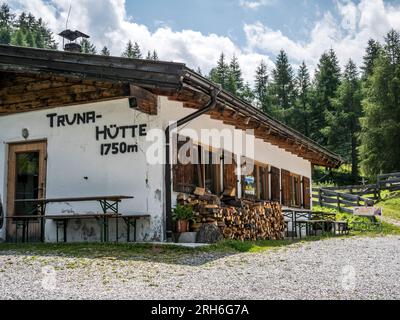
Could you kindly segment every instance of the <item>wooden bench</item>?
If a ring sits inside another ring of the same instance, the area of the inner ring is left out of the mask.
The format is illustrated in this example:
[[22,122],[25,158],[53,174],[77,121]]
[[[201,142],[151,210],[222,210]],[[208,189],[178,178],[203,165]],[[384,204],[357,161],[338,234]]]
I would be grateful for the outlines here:
[[63,215],[56,215],[46,216],[45,219],[51,220],[56,223],[56,241],[59,242],[59,229],[62,228],[63,232],[63,238],[64,242],[67,242],[67,226],[69,221],[82,219],[83,220],[89,220],[94,219],[100,222],[102,226],[102,242],[109,242],[109,219],[115,219],[116,227],[116,231],[115,240],[117,244],[119,241],[119,220],[123,219],[127,226],[127,242],[130,243],[131,226],[135,227],[134,228],[134,242],[138,241],[137,240],[137,220],[148,218],[152,217],[146,214],[130,215],[124,215],[111,213],[109,214],[85,214]]

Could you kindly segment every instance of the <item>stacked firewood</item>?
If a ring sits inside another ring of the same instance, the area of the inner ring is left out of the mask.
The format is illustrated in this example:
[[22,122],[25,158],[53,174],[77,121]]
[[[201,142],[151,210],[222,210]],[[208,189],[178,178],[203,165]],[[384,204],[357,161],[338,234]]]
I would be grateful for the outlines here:
[[281,206],[277,203],[270,203],[266,202],[257,204],[245,205],[243,208],[229,207],[223,209],[225,226],[222,231],[225,238],[229,239],[242,240],[240,241],[249,240],[254,241],[258,240],[271,239],[275,240],[283,238],[283,233],[285,229],[285,223],[282,213]]
[[203,224],[214,224],[218,226],[226,239],[231,239],[245,241],[245,240],[282,239],[285,228],[285,223],[280,204],[269,202],[257,202],[245,200],[231,199],[221,199],[213,195],[203,195],[199,196],[194,196],[178,197],[178,201],[182,204],[189,205],[194,208],[195,216],[195,220],[190,228],[194,231],[199,231]]

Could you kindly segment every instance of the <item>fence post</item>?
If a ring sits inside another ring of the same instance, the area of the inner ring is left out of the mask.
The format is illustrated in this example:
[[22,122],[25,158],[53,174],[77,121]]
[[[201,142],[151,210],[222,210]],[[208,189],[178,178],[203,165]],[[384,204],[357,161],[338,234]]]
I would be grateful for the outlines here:
[[337,201],[338,211],[340,212],[341,211],[340,200],[340,196],[341,195],[337,194]]
[[322,208],[323,205],[322,204],[322,189],[320,188],[318,192],[319,196],[319,204]]
[[379,174],[377,177],[377,186],[378,200],[381,200],[381,178]]

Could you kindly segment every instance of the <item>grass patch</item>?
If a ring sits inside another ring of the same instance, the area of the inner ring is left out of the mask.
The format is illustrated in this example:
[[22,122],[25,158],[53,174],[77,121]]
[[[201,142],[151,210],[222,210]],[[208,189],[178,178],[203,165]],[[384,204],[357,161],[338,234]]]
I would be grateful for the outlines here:
[[[337,210],[329,208],[318,206],[313,206],[313,212],[322,212],[336,214],[336,221],[348,221],[349,225],[352,235],[364,235],[368,236],[391,235],[400,235],[400,227],[387,223],[382,221],[381,226],[374,226],[368,218],[364,217],[357,216],[350,214],[346,213],[342,213]],[[388,216],[385,212],[386,212],[385,205],[384,208],[384,216]],[[381,203],[377,205],[378,207]],[[400,214],[399,219],[400,221]]]
[[383,215],[389,218],[393,219],[397,221],[400,221],[400,192],[396,191],[398,192],[382,192],[382,201],[381,201],[375,205],[383,208]]

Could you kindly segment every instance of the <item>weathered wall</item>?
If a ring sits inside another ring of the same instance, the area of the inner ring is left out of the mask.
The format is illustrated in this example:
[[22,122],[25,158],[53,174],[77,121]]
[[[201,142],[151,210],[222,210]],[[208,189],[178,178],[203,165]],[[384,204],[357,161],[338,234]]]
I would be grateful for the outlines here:
[[[6,193],[6,183],[7,143],[22,141],[21,132],[22,128],[28,128],[30,133],[28,140],[47,139],[48,148],[46,197],[50,198],[55,197],[74,197],[108,195],[122,195],[135,196],[134,200],[124,200],[120,206],[121,213],[142,213],[151,215],[151,223],[144,221],[138,223],[139,240],[162,240],[162,224],[163,208],[161,196],[162,192],[162,185],[159,180],[162,175],[162,166],[147,164],[145,154],[148,144],[145,136],[128,137],[124,138],[120,136],[111,142],[124,142],[138,146],[138,152],[104,156],[100,155],[100,145],[105,141],[101,138],[96,142],[96,126],[103,128],[110,125],[136,125],[147,124],[147,130],[159,127],[159,121],[157,117],[147,115],[130,109],[127,100],[121,100],[46,110],[0,117],[0,193],[4,200]],[[50,120],[47,115],[53,113],[71,115],[95,110],[97,115],[101,115],[102,119],[96,119],[96,123],[84,124],[59,127],[54,122],[54,127],[50,128]],[[100,238],[100,229],[96,222],[84,221],[71,221],[69,231],[78,231],[67,233],[70,241],[94,241]],[[52,204],[48,206],[47,214],[94,212],[102,212],[98,203],[89,202],[87,203],[74,203]],[[54,240],[55,234],[55,224],[49,221],[46,226],[46,240]],[[125,240],[125,230],[121,227],[121,238]],[[115,239],[112,233],[110,239]]]
[[[152,129],[162,129],[161,134],[171,120],[176,120],[195,111],[183,107],[182,103],[169,101],[166,97],[159,97],[159,116],[152,116],[130,109],[127,99],[76,106],[66,107],[0,117],[0,193],[6,210],[7,144],[24,140],[21,136],[21,129],[26,128],[30,131],[29,140],[47,139],[48,146],[47,179],[46,197],[74,197],[108,195],[133,195],[135,199],[122,201],[119,212],[129,214],[151,214],[150,221],[138,222],[138,240],[153,241],[163,240],[164,168],[161,164],[149,164],[146,158],[146,152],[151,143],[145,136],[132,137],[119,135],[115,140],[104,141],[100,134],[99,142],[96,138],[96,128],[113,125],[122,126],[147,124],[147,133]],[[255,160],[311,178],[311,166],[309,162],[257,138],[255,144]],[[96,222],[84,221],[71,221],[68,234],[69,241],[96,241],[100,239],[100,228]],[[52,128],[47,114],[70,115],[92,111],[101,116],[93,123],[58,127],[55,121]],[[98,203],[76,203],[50,204],[47,211],[48,214],[95,212],[101,211]],[[122,142],[138,146],[138,152],[113,155],[111,154],[102,156],[100,146],[106,142]],[[205,115],[189,123],[186,127],[199,131],[202,128],[235,130],[234,127],[226,125]],[[46,225],[46,240],[55,241],[55,224],[49,220]],[[126,230],[120,222],[120,239],[125,240]],[[110,240],[115,239],[115,223],[111,224]],[[6,237],[4,228],[0,232],[0,238]]]

